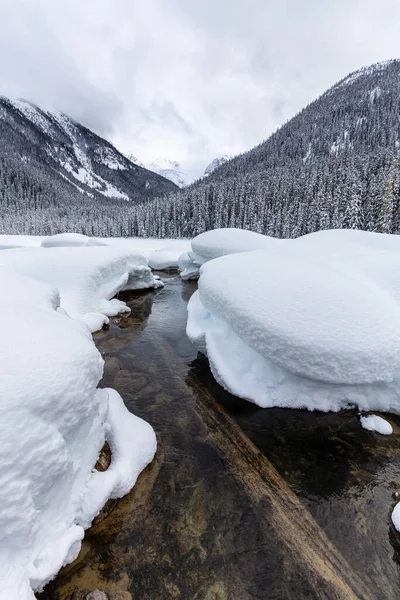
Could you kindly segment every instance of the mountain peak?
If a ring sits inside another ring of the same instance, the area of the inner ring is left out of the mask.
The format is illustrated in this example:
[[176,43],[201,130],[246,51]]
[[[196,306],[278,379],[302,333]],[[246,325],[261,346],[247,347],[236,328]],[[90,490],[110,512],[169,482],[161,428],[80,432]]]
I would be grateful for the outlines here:
[[204,172],[205,176],[209,175],[219,167],[227,162],[232,159],[232,155],[222,155],[224,156],[214,158],[211,163],[207,166]]

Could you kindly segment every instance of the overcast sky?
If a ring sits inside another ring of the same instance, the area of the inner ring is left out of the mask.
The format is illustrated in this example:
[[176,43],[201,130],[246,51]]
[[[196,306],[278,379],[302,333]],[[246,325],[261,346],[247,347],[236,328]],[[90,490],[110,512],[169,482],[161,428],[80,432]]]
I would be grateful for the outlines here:
[[31,99],[42,106],[58,108],[110,140],[122,151],[133,153],[146,164],[159,157],[177,160],[190,172],[198,174],[215,156],[238,153],[257,144],[327,88],[353,70],[381,60],[400,57],[400,0],[70,0],[0,0],[0,94]]

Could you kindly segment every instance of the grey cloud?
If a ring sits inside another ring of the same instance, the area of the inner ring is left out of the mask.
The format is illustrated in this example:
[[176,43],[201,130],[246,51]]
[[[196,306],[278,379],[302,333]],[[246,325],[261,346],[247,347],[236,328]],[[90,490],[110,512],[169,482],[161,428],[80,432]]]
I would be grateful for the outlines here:
[[0,93],[26,97],[44,106],[56,106],[113,141],[122,149],[148,162],[158,156],[178,160],[197,173],[215,156],[243,151],[256,144],[336,81],[361,66],[400,55],[398,32],[400,24],[400,7],[397,0],[317,0],[297,1],[251,0],[145,0],[10,0],[0,0]]

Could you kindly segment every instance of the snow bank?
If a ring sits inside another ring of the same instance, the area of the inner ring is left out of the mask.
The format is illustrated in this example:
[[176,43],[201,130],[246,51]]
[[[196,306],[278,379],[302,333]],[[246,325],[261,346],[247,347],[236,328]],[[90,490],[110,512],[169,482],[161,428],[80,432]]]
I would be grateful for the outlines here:
[[199,277],[200,268],[203,263],[207,261],[192,251],[181,254],[178,260],[178,267],[180,271],[180,275],[183,280],[197,280]]
[[224,229],[217,229],[205,232],[199,235],[192,240],[192,250],[199,256],[206,260],[211,260],[218,257],[247,251],[274,248],[284,243],[284,241],[257,233],[251,231],[233,228],[226,228]]
[[72,247],[95,246],[103,246],[109,244],[102,242],[100,238],[89,237],[85,235],[77,233],[67,233],[63,233],[57,234],[47,237],[42,240],[40,245],[47,248],[58,247]]
[[92,331],[98,330],[110,317],[122,312],[130,312],[125,303],[114,298],[119,291],[125,289],[143,289],[159,287],[162,283],[154,278],[143,256],[131,252],[109,247],[82,247],[23,248],[0,251],[0,265],[13,269],[23,274],[51,284],[57,288],[61,297],[61,306],[71,317],[84,321]]
[[393,429],[390,423],[384,419],[376,415],[369,415],[365,416],[361,416],[360,421],[363,428],[370,431],[375,431],[381,434],[385,435],[389,435],[393,433]]
[[[156,445],[154,433],[149,425],[129,414],[116,391],[96,389],[103,372],[103,361],[92,340],[88,328],[82,323],[68,317],[59,305],[59,293],[53,286],[0,266],[1,291],[0,310],[4,316],[0,341],[0,587],[0,600],[26,600],[34,598],[33,592],[41,589],[63,565],[74,560],[79,551],[84,531],[108,497],[119,497],[128,491],[135,481],[138,474],[152,459]],[[105,440],[109,441],[113,454],[110,472],[98,473],[93,468]],[[33,252],[40,257],[44,249]]]
[[[357,404],[362,410],[400,411],[400,237],[360,232],[328,231],[292,240],[267,241],[268,249],[222,256],[202,265],[198,291],[189,302],[187,333],[195,345],[208,355],[212,371],[216,379],[229,391],[262,406],[283,406],[325,410],[338,410],[343,407]],[[191,246],[204,255],[205,251],[194,239]],[[221,243],[213,246],[226,250],[228,246],[224,238]]]
[[61,233],[44,238],[41,243],[41,247],[59,247],[82,246],[88,245],[89,237],[85,235],[77,233]]
[[182,254],[190,250],[190,241],[178,241],[155,250],[149,255],[148,260],[149,265],[152,269],[159,270],[177,270],[179,266],[179,259]]
[[203,233],[194,238],[191,243],[192,250],[187,252],[180,257],[180,266],[181,276],[183,280],[198,279],[200,266],[206,262],[222,256],[260,249],[272,249],[282,245],[283,241],[251,231],[233,228],[224,228],[208,231]]
[[154,238],[144,238],[130,237],[128,238],[89,238],[94,242],[103,244],[134,252],[139,253],[149,259],[152,253],[158,249],[170,246],[180,245],[183,246],[182,252],[191,245],[189,240],[164,239]]
[[15,235],[0,235],[0,250],[3,249],[25,247],[40,246],[44,236]]

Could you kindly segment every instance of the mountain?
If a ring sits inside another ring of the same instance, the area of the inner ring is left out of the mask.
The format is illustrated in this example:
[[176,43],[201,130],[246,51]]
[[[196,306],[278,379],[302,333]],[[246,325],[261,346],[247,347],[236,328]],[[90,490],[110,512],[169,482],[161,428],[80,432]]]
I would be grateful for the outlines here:
[[[400,233],[400,172],[399,159],[400,137],[400,60],[392,60],[360,69],[344,78],[298,114],[257,147],[219,166],[207,177],[180,191],[165,203],[156,200],[147,207],[140,207],[139,219],[147,222],[150,235],[164,234],[168,237],[178,231],[180,235],[192,236],[208,229],[231,226],[250,229],[278,237],[294,237],[321,229],[334,228],[358,228],[378,232]],[[151,218],[152,214],[158,216],[155,223]],[[172,213],[175,217],[175,222],[168,218]]]
[[[185,172],[185,171],[179,162],[161,158],[158,158],[149,164],[145,165],[138,160],[133,154],[130,154],[125,156],[135,164],[146,168],[162,176],[176,184],[180,188],[186,187],[191,184],[197,179]],[[216,158],[206,167],[203,176],[207,176],[213,172],[217,168],[228,161],[233,157],[225,154],[224,156]]]
[[171,181],[176,185],[181,188],[186,186],[192,183],[193,179],[186,173],[184,171],[180,164],[176,161],[171,161],[166,159],[158,158],[147,166],[148,169]]
[[167,180],[129,161],[108,142],[62,113],[54,111],[45,111],[27,101],[0,97],[0,134],[2,142],[0,148],[0,205],[5,212],[9,208],[21,210],[33,208],[85,205],[119,202],[141,202],[148,201],[157,196],[175,191],[177,187]]
[[204,172],[204,176],[207,176],[214,172],[217,168],[221,166],[233,158],[232,157],[231,155],[223,155],[223,156],[216,158],[213,159],[211,163],[207,166]]
[[[89,212],[59,210],[55,218],[49,218],[49,212],[38,213],[32,200],[29,214],[18,212],[4,224],[0,212],[0,228],[5,232],[47,233],[69,229],[100,235],[140,235],[168,237],[190,237],[208,229],[220,227],[240,227],[279,237],[294,237],[321,229],[345,227],[400,234],[400,60],[392,60],[361,69],[347,76],[314,101],[257,147],[222,164],[207,176],[169,196],[162,192],[155,200],[137,205],[120,200],[121,211],[103,205],[93,206]],[[9,180],[7,189],[13,189],[14,182]]]

